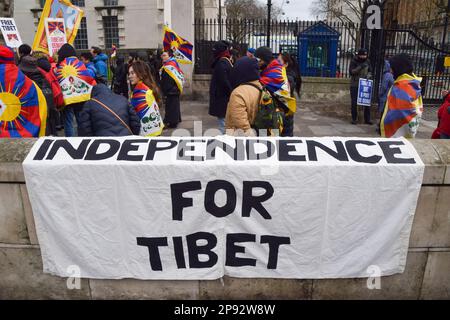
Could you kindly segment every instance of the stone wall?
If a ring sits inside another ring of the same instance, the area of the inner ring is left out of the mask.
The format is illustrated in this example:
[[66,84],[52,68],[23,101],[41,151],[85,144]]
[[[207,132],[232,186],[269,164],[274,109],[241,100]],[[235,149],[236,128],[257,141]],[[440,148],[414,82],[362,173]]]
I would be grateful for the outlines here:
[[367,279],[314,280],[238,279],[226,277],[216,281],[180,281],[94,280],[82,279],[80,290],[68,290],[66,284],[67,279],[47,275],[42,272],[42,262],[21,163],[34,143],[34,140],[0,140],[0,299],[252,299],[450,299],[450,142],[441,141],[415,140],[414,144],[426,165],[425,176],[410,241],[410,247],[405,274],[381,278],[381,290],[367,290]]

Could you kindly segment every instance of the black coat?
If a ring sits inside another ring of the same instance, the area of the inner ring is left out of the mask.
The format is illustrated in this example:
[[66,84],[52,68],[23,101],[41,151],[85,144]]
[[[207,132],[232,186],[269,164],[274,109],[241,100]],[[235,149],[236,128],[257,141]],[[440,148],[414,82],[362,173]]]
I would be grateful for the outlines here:
[[212,77],[210,88],[210,99],[209,114],[216,117],[221,118],[225,118],[227,109],[227,107],[232,90],[232,87],[230,81],[230,76],[232,68],[232,64],[229,60],[225,58],[220,58],[214,65],[214,71]]
[[175,95],[180,95],[180,91],[174,79],[163,69],[161,75],[161,82],[160,80],[161,85],[161,89],[163,93],[164,96]]
[[128,73],[127,66],[124,62],[123,64],[117,65],[117,66],[114,73],[114,81],[113,83],[114,93],[121,95],[128,98],[128,81],[127,83]]
[[[80,113],[80,122],[78,128],[79,136],[84,137],[96,136],[109,137],[129,136],[131,134],[121,121],[115,117],[112,113],[92,99],[85,103],[84,107]],[[92,89],[92,97],[103,103],[117,114],[131,129],[134,135],[140,135],[140,122],[135,112],[128,103],[128,101],[125,97],[115,94],[104,84],[99,84]]]

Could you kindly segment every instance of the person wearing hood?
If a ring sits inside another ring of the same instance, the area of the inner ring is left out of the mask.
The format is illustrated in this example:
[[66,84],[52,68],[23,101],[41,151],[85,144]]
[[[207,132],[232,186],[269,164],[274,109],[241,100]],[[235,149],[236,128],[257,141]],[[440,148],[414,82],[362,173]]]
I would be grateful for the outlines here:
[[394,77],[391,71],[391,67],[389,61],[385,61],[382,80],[380,87],[379,94],[379,102],[378,111],[381,115],[382,114],[384,110],[386,104],[387,98],[389,91],[394,83]]
[[[85,66],[76,56],[76,50],[69,44],[67,43],[62,46],[58,52],[58,61],[57,66],[54,72],[59,81],[62,90],[65,108],[63,112],[64,122],[64,128],[66,137],[73,137],[74,135],[73,117],[75,116],[76,121],[79,127],[80,122],[79,115],[86,101],[90,99],[92,89],[97,83]],[[72,74],[74,69],[76,69],[76,74]]]
[[96,71],[97,78],[96,80],[103,83],[107,83],[108,79],[108,56],[102,52],[102,50],[98,47],[92,47],[91,52],[93,58],[92,62],[94,63]]
[[139,119],[134,110],[129,104],[127,98],[113,93],[105,84],[101,83],[92,88],[92,98],[87,102],[80,114],[80,123],[78,129],[78,135],[81,137],[118,137],[135,135],[139,135],[141,127]]
[[[47,105],[47,119],[46,136],[57,136],[57,131],[56,127],[58,118],[58,112],[54,103],[54,97],[51,85],[48,81],[45,76],[41,71],[38,66],[38,59],[30,55],[27,55],[22,57],[19,67],[22,72],[29,78],[34,81],[41,90],[45,98]],[[41,61],[41,66],[43,63]]]
[[255,134],[252,129],[257,113],[260,102],[262,90],[263,88],[260,82],[259,69],[258,63],[256,59],[248,57],[243,57],[237,61],[231,72],[231,84],[233,88],[228,105],[226,115],[226,134],[231,135],[242,133],[246,136],[254,136]]
[[444,90],[442,93],[444,100],[443,104],[440,107],[438,111],[438,125],[437,129],[433,133],[432,139],[441,139],[450,140],[450,91]]
[[406,54],[400,54],[391,58],[389,61],[395,81],[387,97],[387,101],[381,123],[381,136],[387,138],[398,138],[402,137],[409,138],[415,138],[418,130],[423,110],[423,105],[421,85],[422,78],[417,77],[414,73],[414,68],[410,57]]
[[232,90],[232,87],[230,81],[230,76],[233,65],[231,59],[230,44],[225,41],[219,41],[214,44],[213,49],[214,61],[212,65],[213,71],[210,87],[210,91],[209,114],[212,116],[217,117],[220,131],[224,134],[225,132],[225,118],[228,104]]
[[[385,61],[383,72],[382,80],[380,86],[379,92],[378,113],[381,115],[383,114],[385,106],[387,101],[387,97],[390,90],[394,83],[394,79],[389,62],[390,61]],[[379,130],[381,122],[381,117],[380,118],[380,122],[378,125],[378,129],[376,130]]]
[[117,59],[116,66],[114,72],[114,78],[112,86],[113,88],[113,92],[116,94],[122,95],[128,99],[129,95],[128,76],[128,67],[126,63],[125,62],[125,58],[123,55],[119,55]]
[[[349,72],[351,76],[351,86],[350,90],[351,96],[351,104],[352,124],[356,125],[358,122],[358,107],[357,103],[358,97],[359,79],[370,79],[372,78],[370,62],[368,58],[368,51],[365,49],[360,49],[357,54],[355,58],[350,62]],[[371,112],[370,107],[364,107],[364,116],[365,124],[372,125],[371,118]]]

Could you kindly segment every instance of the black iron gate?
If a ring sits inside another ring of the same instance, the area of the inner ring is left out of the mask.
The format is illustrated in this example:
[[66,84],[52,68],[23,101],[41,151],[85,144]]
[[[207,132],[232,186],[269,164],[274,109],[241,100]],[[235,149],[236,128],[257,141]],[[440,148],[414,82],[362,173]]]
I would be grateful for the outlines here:
[[411,30],[397,29],[399,30],[365,30],[364,42],[369,49],[369,53],[373,69],[375,72],[375,84],[376,96],[378,96],[379,85],[383,75],[384,61],[397,54],[402,53],[408,54],[412,59],[415,69],[415,74],[423,79],[422,83],[423,97],[425,105],[439,105],[442,100],[441,91],[450,89],[450,68],[446,68],[444,64],[445,58],[450,56],[450,52],[444,51],[429,44],[423,40],[415,33]]

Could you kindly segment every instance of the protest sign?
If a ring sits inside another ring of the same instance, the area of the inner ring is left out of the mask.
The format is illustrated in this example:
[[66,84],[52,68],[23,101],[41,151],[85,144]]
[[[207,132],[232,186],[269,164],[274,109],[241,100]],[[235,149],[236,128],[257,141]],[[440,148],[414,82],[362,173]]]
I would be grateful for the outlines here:
[[333,138],[313,139],[292,138],[264,139],[223,137],[213,138],[130,138],[47,138],[38,140],[23,164],[28,191],[33,209],[45,272],[64,277],[70,276],[68,267],[75,265],[79,267],[83,278],[108,279],[130,278],[175,280],[216,279],[225,275],[243,278],[276,278],[309,279],[366,277],[369,266],[378,266],[383,276],[404,272],[410,234],[424,172],[424,165],[414,148],[407,140]]
[[14,19],[10,18],[0,18],[0,28],[6,45],[11,48],[17,48],[22,45],[22,41],[17,27],[15,22]]
[[65,30],[64,19],[46,18],[45,23],[46,32],[48,43],[48,48],[50,56],[52,56],[59,51],[59,50],[67,41]]
[[373,80],[364,79],[360,79],[359,82],[357,104],[361,106],[371,106],[372,100],[373,84]]
[[34,51],[41,51],[49,54],[47,37],[45,27],[45,22],[47,18],[60,18],[64,19],[64,23],[66,30],[67,43],[73,44],[80,26],[84,12],[79,7],[75,6],[68,0],[46,0],[40,19],[35,37],[32,47]]

